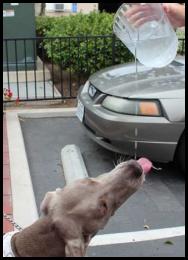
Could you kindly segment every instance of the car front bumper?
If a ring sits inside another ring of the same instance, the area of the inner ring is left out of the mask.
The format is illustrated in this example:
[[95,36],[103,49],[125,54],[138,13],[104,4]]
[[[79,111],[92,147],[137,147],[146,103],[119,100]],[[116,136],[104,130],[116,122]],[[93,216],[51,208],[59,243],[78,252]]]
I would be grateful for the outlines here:
[[144,156],[154,161],[167,162],[173,160],[180,134],[184,126],[180,123],[173,124],[164,117],[133,116],[129,115],[115,113],[104,108],[99,104],[96,104],[90,97],[88,93],[88,87],[84,86],[79,90],[78,98],[84,106],[84,115],[82,123],[88,136],[100,145],[112,151],[123,154],[134,156],[136,151],[136,156]]

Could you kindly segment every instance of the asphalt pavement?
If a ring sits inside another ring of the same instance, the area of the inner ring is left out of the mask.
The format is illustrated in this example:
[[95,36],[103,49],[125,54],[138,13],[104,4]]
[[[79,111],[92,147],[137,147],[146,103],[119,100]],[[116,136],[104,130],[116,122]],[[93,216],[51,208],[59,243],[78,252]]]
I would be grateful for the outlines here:
[[[77,118],[73,117],[67,118],[25,118],[20,121],[23,133],[32,182],[38,209],[39,210],[40,204],[46,192],[65,185],[65,180],[62,173],[61,156],[61,149],[68,144],[75,144],[80,148],[89,176],[94,177],[98,175],[111,170],[117,162],[119,155],[106,150],[88,138]],[[185,183],[184,178],[179,169],[172,163],[165,164],[155,163],[155,166],[162,167],[162,171],[153,171],[147,178],[142,188],[131,197],[116,213],[110,220],[106,227],[97,234],[111,234],[125,232],[144,231],[146,226],[148,230],[185,226]],[[146,257],[152,256],[165,257],[184,257],[185,244],[184,240],[184,236],[166,239],[164,235],[164,239],[147,241],[142,242],[90,247],[88,251],[88,256],[103,257],[108,257],[112,256],[121,257],[125,256]]]

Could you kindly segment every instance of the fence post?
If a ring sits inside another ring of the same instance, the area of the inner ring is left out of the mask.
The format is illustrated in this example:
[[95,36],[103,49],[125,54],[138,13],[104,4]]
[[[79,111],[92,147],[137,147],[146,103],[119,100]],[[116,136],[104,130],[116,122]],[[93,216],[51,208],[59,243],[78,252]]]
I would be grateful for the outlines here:
[[185,53],[185,39],[182,39],[182,49],[181,54],[184,55]]
[[112,36],[112,65],[116,64],[115,63],[115,43],[116,37],[114,33]]

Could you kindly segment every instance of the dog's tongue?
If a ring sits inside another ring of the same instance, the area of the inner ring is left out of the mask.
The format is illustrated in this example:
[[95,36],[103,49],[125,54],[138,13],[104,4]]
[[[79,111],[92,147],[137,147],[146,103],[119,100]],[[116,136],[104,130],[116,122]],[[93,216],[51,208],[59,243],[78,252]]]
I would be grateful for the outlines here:
[[136,161],[139,163],[143,170],[146,175],[149,171],[150,173],[150,171],[152,167],[152,163],[146,158],[140,158],[140,159]]

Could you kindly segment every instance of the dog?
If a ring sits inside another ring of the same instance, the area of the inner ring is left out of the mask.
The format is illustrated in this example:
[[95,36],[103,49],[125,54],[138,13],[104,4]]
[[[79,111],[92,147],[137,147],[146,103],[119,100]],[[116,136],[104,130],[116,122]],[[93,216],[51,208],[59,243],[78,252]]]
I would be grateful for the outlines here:
[[[130,160],[119,164],[111,171],[94,178],[87,178],[78,180],[66,186],[62,189],[58,188],[54,191],[46,193],[40,207],[42,214],[38,220],[28,227],[19,232],[7,233],[4,238],[4,255],[20,257],[84,257],[90,241],[97,233],[101,228],[102,230],[110,218],[121,205],[133,194],[141,187],[145,179],[145,175],[151,170],[151,163],[146,159],[142,158],[139,160]],[[7,249],[9,244],[9,252]]]

